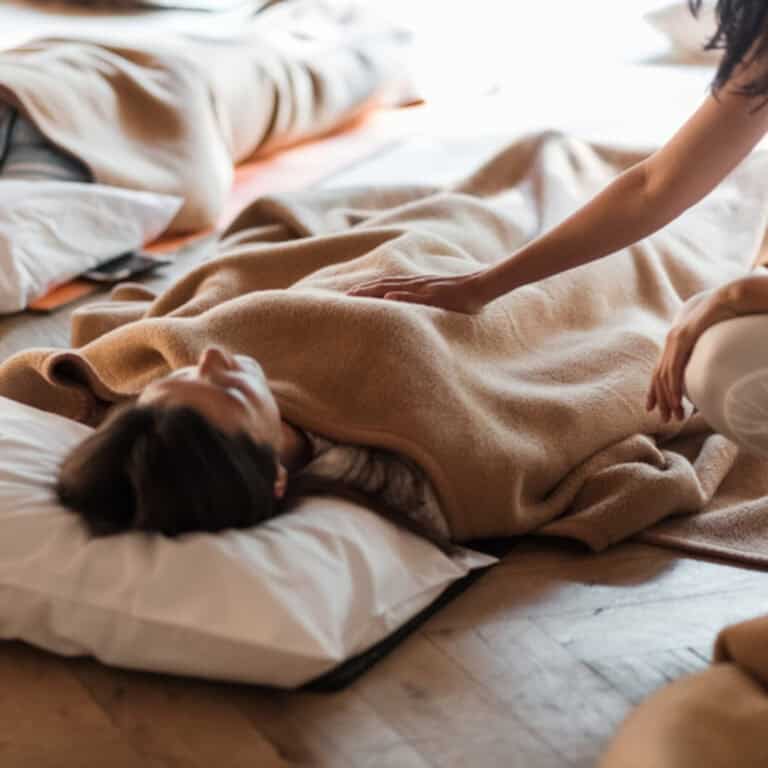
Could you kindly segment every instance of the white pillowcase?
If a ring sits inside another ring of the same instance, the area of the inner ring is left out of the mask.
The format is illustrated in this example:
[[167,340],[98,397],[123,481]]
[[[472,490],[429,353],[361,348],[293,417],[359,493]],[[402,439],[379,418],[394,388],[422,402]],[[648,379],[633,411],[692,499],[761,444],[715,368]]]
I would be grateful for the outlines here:
[[123,189],[96,184],[67,182],[19,181],[0,179],[0,313],[11,313],[21,310],[52,287],[127,251],[136,249],[159,236],[169,225],[183,202],[179,197]]
[[56,503],[52,491],[58,463],[66,452],[90,431],[85,426],[0,397],[0,638],[19,639],[64,655],[91,655],[116,666],[293,688],[316,677],[380,641],[428,605],[450,584],[477,567],[493,564],[494,559],[466,549],[450,559],[427,541],[397,528],[366,509],[338,499],[307,499],[297,511],[247,531],[188,535],[175,540],[133,533],[90,540],[79,520]]

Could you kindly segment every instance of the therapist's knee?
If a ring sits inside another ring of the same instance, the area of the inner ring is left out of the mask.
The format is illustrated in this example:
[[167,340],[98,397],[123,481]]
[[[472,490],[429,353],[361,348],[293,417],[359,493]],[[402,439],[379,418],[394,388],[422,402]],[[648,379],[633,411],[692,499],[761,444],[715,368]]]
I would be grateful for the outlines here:
[[727,436],[752,452],[768,455],[768,315],[750,315],[722,322],[711,327],[699,338],[685,372],[686,394],[713,429]]

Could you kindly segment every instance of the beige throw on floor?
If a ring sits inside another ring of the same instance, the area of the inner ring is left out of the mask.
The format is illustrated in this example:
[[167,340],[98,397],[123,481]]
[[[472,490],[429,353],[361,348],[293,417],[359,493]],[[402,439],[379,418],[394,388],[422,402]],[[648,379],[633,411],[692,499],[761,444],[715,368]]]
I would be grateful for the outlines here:
[[679,679],[648,698],[628,717],[600,762],[599,768],[753,768],[768,765],[768,693],[768,616],[730,626],[719,634],[715,647],[714,664],[703,672]]
[[133,396],[156,377],[192,362],[209,343],[255,356],[263,365],[286,419],[336,439],[384,446],[410,456],[424,467],[438,489],[453,536],[456,540],[539,531],[579,538],[598,550],[670,515],[702,511],[734,465],[736,449],[693,419],[684,430],[644,411],[644,395],[660,346],[678,307],[690,295],[745,273],[755,257],[765,225],[765,157],[753,156],[710,197],[659,234],[620,254],[515,291],[473,317],[418,305],[349,297],[343,290],[377,275],[432,272],[457,275],[496,261],[571,212],[638,156],[596,148],[558,135],[546,134],[518,141],[453,188],[366,188],[312,192],[289,198],[263,198],[244,211],[221,246],[221,257],[196,269],[154,300],[141,288],[118,288],[113,301],[87,307],[74,320],[73,341],[78,351],[34,350],[15,355],[0,368],[0,394],[91,423],[100,418],[101,403]]
[[396,30],[361,17],[335,15],[323,3],[284,3],[263,12],[245,25],[237,38],[215,39],[148,32],[141,41],[44,39],[0,53],[0,98],[21,108],[51,141],[82,160],[101,184],[176,195],[186,200],[169,231],[201,230],[215,224],[230,191],[234,165],[256,155],[262,155],[341,126],[373,103],[392,97],[403,77],[404,44]]

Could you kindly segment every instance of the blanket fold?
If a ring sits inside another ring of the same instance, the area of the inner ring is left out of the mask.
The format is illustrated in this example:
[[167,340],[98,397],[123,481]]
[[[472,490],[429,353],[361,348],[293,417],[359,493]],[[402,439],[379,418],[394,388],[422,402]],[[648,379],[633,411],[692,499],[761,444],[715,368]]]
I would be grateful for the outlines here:
[[346,296],[345,289],[380,274],[466,273],[498,260],[573,210],[639,157],[549,133],[525,138],[493,158],[469,178],[448,188],[359,188],[262,199],[242,214],[222,244],[220,257],[199,267],[153,300],[131,289],[80,313],[73,327],[74,351],[40,350],[17,354],[0,367],[0,394],[84,421],[96,421],[104,402],[134,397],[150,380],[194,361],[207,344],[217,344],[259,359],[286,419],[336,439],[380,446],[407,454],[426,470],[438,491],[454,540],[513,535],[535,530],[573,536],[598,549],[645,528],[663,516],[703,510],[737,458],[732,445],[701,430],[701,425],[666,425],[644,409],[644,394],[662,342],[676,311],[688,296],[743,274],[752,263],[765,227],[765,157],[753,156],[713,194],[659,234],[622,253],[513,292],[474,317],[417,305]]

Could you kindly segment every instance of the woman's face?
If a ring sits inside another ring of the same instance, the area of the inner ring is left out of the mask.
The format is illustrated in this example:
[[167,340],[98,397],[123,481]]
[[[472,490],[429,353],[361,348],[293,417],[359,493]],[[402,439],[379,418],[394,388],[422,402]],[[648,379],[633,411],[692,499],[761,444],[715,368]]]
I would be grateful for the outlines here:
[[260,365],[248,356],[232,355],[218,347],[208,347],[200,356],[196,365],[181,368],[147,386],[138,399],[138,404],[171,407],[190,407],[197,411],[214,426],[228,434],[245,433],[256,442],[270,444],[278,455],[282,447],[282,430],[280,413]]

